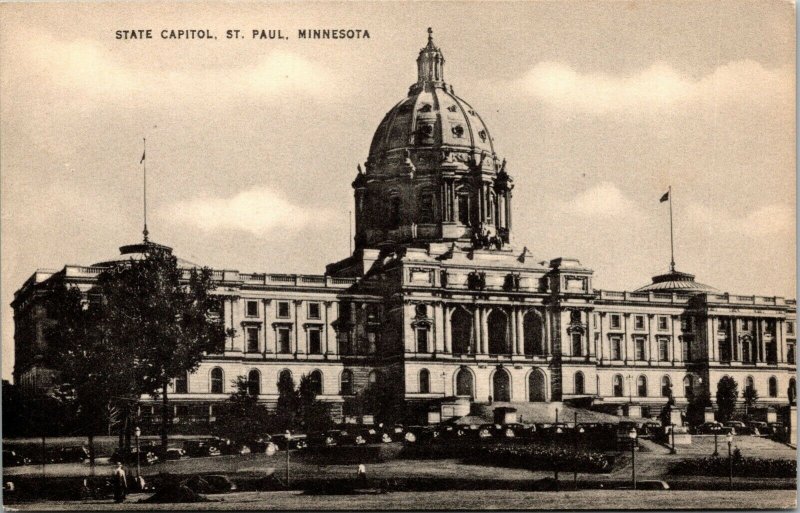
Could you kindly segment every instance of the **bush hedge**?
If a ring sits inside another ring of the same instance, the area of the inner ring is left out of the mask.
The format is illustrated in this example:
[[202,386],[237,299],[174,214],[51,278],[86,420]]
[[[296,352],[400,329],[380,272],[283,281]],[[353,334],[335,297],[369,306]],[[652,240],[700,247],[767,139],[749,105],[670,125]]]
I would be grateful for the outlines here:
[[[791,478],[797,476],[797,464],[796,460],[738,457],[733,456],[733,476],[768,478]],[[730,469],[729,458],[709,457],[683,460],[673,465],[670,469],[670,473],[674,475],[690,475],[723,476],[729,475]]]

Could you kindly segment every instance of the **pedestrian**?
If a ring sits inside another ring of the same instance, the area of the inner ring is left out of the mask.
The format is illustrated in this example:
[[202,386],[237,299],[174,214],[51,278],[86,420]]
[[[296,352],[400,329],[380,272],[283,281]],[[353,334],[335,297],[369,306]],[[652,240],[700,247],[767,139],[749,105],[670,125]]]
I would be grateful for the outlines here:
[[358,465],[357,474],[357,479],[359,483],[359,484],[364,485],[366,484],[366,471],[365,466],[364,464],[360,464]]
[[127,480],[125,471],[121,462],[118,462],[116,468],[113,473],[114,497],[115,503],[120,503],[124,501],[127,491]]

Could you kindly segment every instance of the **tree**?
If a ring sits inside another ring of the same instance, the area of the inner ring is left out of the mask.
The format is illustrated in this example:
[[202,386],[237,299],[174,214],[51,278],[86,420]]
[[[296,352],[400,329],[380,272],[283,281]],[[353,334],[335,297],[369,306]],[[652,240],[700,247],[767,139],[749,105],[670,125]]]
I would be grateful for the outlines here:
[[295,426],[296,418],[299,407],[300,400],[298,392],[295,387],[294,380],[289,372],[280,372],[279,379],[277,385],[279,395],[276,408],[276,421],[278,429],[283,430],[292,430]]
[[224,345],[225,334],[223,324],[218,314],[219,300],[211,294],[215,288],[210,269],[191,269],[188,273],[188,281],[184,279],[184,270],[178,267],[177,260],[168,249],[151,243],[144,258],[112,267],[100,275],[98,283],[103,300],[103,314],[104,332],[117,340],[135,356],[134,375],[134,391],[138,394],[148,394],[155,398],[160,394],[162,402],[161,435],[162,450],[166,451],[168,430],[171,418],[169,414],[168,386],[175,377],[197,369],[204,354],[221,352]]
[[274,416],[270,414],[265,405],[259,403],[257,395],[251,394],[247,378],[240,375],[235,382],[236,390],[222,406],[212,429],[213,433],[218,436],[229,438],[239,443],[245,443],[256,440],[265,434],[271,432],[275,424]]
[[403,415],[403,404],[401,392],[386,379],[378,379],[376,382],[369,385],[361,392],[357,398],[361,411],[372,413],[376,422],[390,425],[402,421]]
[[299,403],[298,415],[299,419],[298,424],[308,432],[323,432],[332,428],[334,424],[331,417],[329,405],[316,399],[317,396],[314,383],[309,375],[302,375],[298,389]]
[[687,408],[687,416],[689,424],[693,426],[699,425],[705,422],[705,409],[712,406],[710,391],[702,390],[689,396],[689,402]]
[[744,401],[746,409],[745,410],[745,415],[749,415],[749,410],[756,404],[760,397],[754,387],[746,387],[742,393],[742,397]]
[[724,376],[718,383],[716,397],[718,412],[718,420],[723,422],[730,420],[735,408],[736,403],[738,396],[738,384],[734,379],[728,376]]

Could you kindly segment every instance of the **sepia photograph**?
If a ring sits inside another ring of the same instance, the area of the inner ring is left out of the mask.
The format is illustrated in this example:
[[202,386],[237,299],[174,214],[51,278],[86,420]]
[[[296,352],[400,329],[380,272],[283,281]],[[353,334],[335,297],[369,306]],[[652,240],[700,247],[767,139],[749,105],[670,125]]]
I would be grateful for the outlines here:
[[781,0],[330,1],[256,2],[0,2],[0,323],[2,346],[2,508],[12,511],[249,510],[792,510],[797,507],[796,4]]

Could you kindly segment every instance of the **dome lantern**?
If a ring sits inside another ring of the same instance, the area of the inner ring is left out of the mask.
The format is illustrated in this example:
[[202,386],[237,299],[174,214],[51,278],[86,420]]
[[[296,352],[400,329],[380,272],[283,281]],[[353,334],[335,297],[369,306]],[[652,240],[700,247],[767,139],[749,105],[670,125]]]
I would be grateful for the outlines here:
[[428,42],[426,46],[420,50],[420,53],[417,59],[418,71],[418,80],[417,85],[422,87],[426,83],[443,83],[443,67],[445,60],[439,48],[433,43],[432,32],[432,28],[428,28]]

